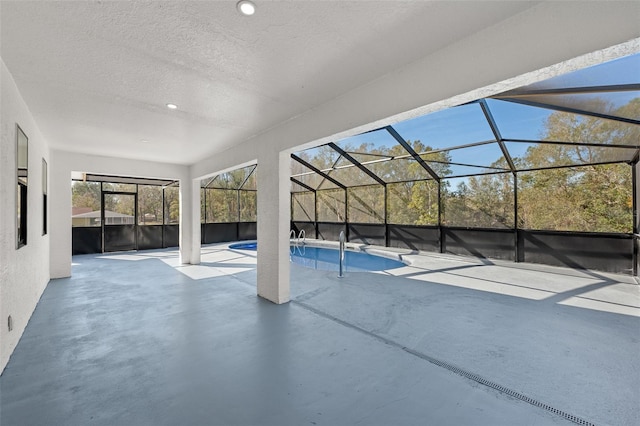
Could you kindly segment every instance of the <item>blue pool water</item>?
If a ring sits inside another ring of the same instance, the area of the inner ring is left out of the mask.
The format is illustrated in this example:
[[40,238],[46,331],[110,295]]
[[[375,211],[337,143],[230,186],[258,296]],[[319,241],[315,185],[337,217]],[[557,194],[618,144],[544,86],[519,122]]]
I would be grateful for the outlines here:
[[257,250],[257,242],[248,242],[244,243],[240,243],[230,244],[229,249],[253,250]]
[[[323,270],[338,271],[339,267],[339,254],[338,250],[327,248],[303,246],[295,246],[291,245],[290,258],[292,262],[309,268]],[[402,262],[384,257],[369,254],[361,252],[345,251],[345,272],[352,272],[379,271],[407,266]],[[253,250],[257,250],[257,242],[248,242],[246,243],[237,243],[229,246],[230,249]]]

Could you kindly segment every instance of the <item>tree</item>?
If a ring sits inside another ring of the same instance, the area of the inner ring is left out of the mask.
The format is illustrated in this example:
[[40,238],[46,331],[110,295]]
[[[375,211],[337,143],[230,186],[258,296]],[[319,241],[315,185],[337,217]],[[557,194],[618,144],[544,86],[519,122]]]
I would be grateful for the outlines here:
[[342,222],[346,221],[345,200],[345,191],[341,189],[333,189],[329,190],[317,191],[317,213],[318,221],[331,222]]
[[89,208],[93,211],[99,211],[101,203],[101,186],[99,182],[91,182],[73,181],[71,186],[72,194],[72,207],[84,207]]
[[[583,116],[555,111],[547,120],[543,139],[548,141],[585,142],[602,144],[598,147],[570,145],[539,144],[529,148],[518,166],[527,169],[573,165],[577,167],[543,170],[519,174],[519,225],[523,228],[577,231],[604,232],[632,232],[632,198],[631,167],[621,162],[616,164],[579,166],[583,164],[622,161],[629,161],[635,151],[608,147],[612,144],[637,146],[640,136],[640,127],[602,118]],[[640,97],[618,108],[601,100],[591,100],[590,109],[609,111],[612,115],[640,117]]]
[[[466,182],[462,182],[458,185],[456,190],[451,192],[447,191],[444,201],[445,223],[452,226],[460,226],[494,228],[514,228],[514,196],[513,177],[511,173],[494,174],[469,177]],[[501,166],[504,159],[491,165],[494,166]]]
[[239,190],[240,210],[240,222],[253,222],[257,221],[257,191],[249,190]]
[[143,225],[162,224],[163,222],[162,188],[159,186],[143,185],[138,185],[138,222]]
[[164,209],[165,224],[175,224],[179,223],[180,210],[179,209],[179,188],[175,186],[169,186],[164,188],[165,211]]

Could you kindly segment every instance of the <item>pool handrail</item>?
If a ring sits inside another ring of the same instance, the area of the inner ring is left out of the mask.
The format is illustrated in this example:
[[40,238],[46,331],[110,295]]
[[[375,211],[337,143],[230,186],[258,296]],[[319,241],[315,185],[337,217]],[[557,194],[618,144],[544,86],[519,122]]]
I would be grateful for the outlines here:
[[306,242],[306,233],[304,229],[301,229],[298,235],[297,243],[299,243],[302,238],[302,244],[304,245]]
[[343,270],[343,266],[345,254],[344,255],[345,245],[345,236],[344,231],[341,231],[339,235],[339,278],[343,278],[344,276]]

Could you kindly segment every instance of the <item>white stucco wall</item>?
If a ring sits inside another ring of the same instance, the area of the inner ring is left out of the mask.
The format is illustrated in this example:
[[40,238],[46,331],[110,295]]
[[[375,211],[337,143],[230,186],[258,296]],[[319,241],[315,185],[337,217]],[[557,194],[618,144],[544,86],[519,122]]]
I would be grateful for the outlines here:
[[[42,159],[50,163],[48,146],[4,63],[0,59],[0,86],[1,90],[0,117],[0,373],[4,369],[26,326],[37,303],[49,280],[49,245],[50,235],[43,236]],[[28,202],[27,245],[16,250],[16,123],[28,137]],[[13,320],[13,330],[9,333],[7,319],[10,314]]]
[[59,278],[71,276],[72,238],[71,213],[71,171],[122,176],[157,178],[180,180],[180,203],[181,207],[180,224],[180,239],[181,259],[183,263],[190,263],[192,244],[191,238],[192,218],[192,189],[188,166],[132,160],[74,153],[66,151],[52,150],[51,154],[50,175],[51,240],[53,249],[51,251],[51,278]]

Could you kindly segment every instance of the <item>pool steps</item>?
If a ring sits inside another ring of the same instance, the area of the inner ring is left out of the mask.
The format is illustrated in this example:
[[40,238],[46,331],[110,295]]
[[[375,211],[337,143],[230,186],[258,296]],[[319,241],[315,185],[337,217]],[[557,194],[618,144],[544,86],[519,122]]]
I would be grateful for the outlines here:
[[306,242],[306,233],[304,229],[301,229],[299,233],[297,237],[296,238],[295,230],[291,230],[289,234],[289,237],[290,241],[293,241],[295,245],[300,245],[301,240],[302,240],[302,244],[303,246]]

